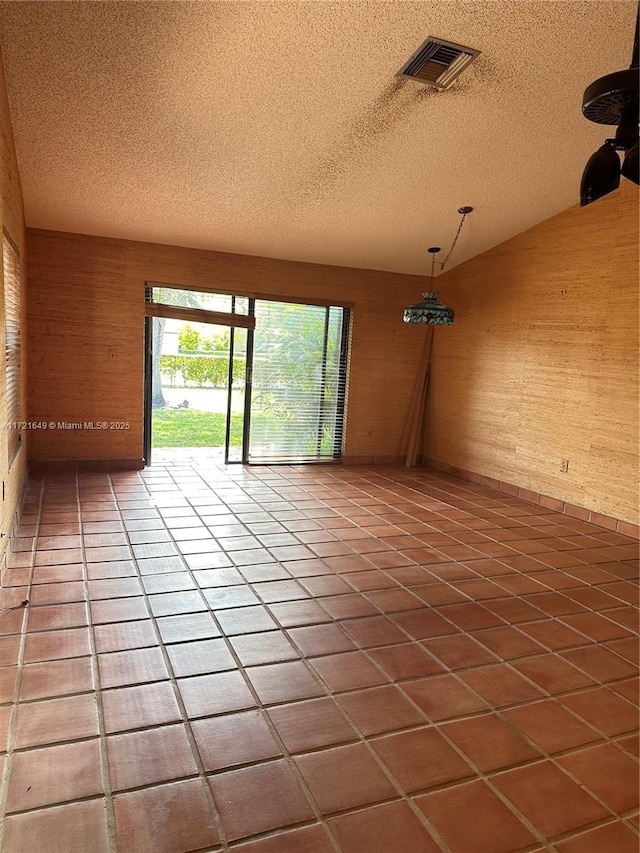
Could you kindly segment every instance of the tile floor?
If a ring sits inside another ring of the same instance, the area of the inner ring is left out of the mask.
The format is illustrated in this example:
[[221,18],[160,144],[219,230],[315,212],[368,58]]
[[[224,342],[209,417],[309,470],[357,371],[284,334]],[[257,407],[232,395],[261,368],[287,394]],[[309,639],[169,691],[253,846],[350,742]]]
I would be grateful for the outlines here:
[[1,849],[6,853],[178,853],[231,850],[240,853],[501,853],[548,850],[560,853],[638,853],[637,541],[447,475],[397,468],[286,467],[226,468],[212,461],[198,465],[154,466],[142,472],[51,476],[29,483],[11,562],[2,579],[0,626]]

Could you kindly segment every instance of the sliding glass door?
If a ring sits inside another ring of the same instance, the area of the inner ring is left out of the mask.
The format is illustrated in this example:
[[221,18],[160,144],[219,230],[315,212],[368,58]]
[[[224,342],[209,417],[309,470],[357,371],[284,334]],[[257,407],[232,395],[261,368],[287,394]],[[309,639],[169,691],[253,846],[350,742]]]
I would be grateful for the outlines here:
[[154,284],[147,287],[146,446],[145,459],[149,460],[152,447],[158,450],[157,458],[174,460],[218,454],[227,463],[261,463],[334,460],[341,457],[346,393],[349,310],[343,307],[310,305],[192,291]]
[[346,382],[348,319],[348,309],[332,306],[319,306],[260,300],[256,300],[250,388],[248,462],[332,460],[340,457],[343,434]]

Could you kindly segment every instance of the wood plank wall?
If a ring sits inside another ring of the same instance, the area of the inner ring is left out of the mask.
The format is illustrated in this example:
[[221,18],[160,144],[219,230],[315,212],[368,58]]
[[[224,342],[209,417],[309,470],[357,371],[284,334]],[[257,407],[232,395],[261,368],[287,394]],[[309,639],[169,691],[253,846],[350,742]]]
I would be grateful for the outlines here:
[[28,229],[28,303],[30,372],[28,383],[29,417],[47,422],[130,421],[130,431],[49,430],[32,432],[29,458],[35,462],[79,460],[127,460],[141,462],[143,442],[143,325],[145,280],[197,286],[201,288],[259,296],[278,296],[353,304],[351,355],[345,454],[347,462],[399,461],[404,453],[406,422],[414,376],[426,332],[425,327],[410,327],[402,322],[403,307],[416,301],[425,287],[424,277],[283,261],[47,231]]
[[[0,56],[0,189],[2,204],[2,227],[10,236],[20,253],[22,290],[21,301],[23,312],[21,327],[22,348],[22,377],[23,389],[25,382],[25,344],[26,332],[24,302],[26,272],[25,267],[25,231],[22,195],[6,91],[2,61]],[[10,467],[8,461],[8,433],[6,428],[7,414],[4,305],[4,280],[0,292],[0,477],[1,481],[0,534],[0,554],[3,550],[12,524],[25,477],[28,434],[22,430],[21,448]],[[23,401],[23,413],[27,412]],[[3,267],[0,263],[0,277]]]
[[637,525],[638,514],[638,188],[623,179],[620,190],[581,210],[578,205],[444,274],[436,283],[442,300],[456,310],[454,326],[436,330],[424,454],[426,458],[499,480]]

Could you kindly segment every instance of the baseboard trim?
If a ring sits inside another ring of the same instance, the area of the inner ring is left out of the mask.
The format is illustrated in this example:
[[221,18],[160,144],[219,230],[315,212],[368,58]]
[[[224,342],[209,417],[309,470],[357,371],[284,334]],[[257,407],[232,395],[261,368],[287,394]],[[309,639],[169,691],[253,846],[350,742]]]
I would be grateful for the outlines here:
[[635,539],[640,539],[640,525],[620,519],[539,493],[516,485],[432,459],[425,459],[422,464],[461,479],[480,484],[531,503],[536,504],[576,519],[582,520]]
[[101,472],[140,470],[144,468],[145,464],[143,459],[122,459],[90,460],[53,460],[47,461],[29,460],[28,467],[30,474],[55,473]]

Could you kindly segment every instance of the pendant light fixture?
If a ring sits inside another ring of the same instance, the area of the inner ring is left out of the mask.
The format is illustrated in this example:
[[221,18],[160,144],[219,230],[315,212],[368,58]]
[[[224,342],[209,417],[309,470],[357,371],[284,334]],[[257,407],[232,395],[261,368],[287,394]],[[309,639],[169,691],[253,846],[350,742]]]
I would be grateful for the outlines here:
[[[640,184],[638,153],[639,69],[638,29],[639,10],[637,14],[634,44],[630,69],[609,74],[591,83],[584,92],[582,110],[585,117],[594,123],[617,126],[615,137],[608,139],[590,158],[583,173],[580,190],[580,205],[585,206],[618,188],[621,175],[635,183]],[[619,151],[627,152],[624,161],[620,166]]]
[[[454,310],[438,302],[438,293],[431,291],[423,292],[421,301],[404,309],[403,321],[412,324],[447,325],[452,325],[454,320]],[[431,279],[435,279],[435,266],[437,262],[442,272],[451,255],[456,244],[466,217],[474,210],[471,206],[465,206],[458,209],[461,219],[459,226],[451,247],[444,261],[436,261],[436,255],[441,252],[441,247],[430,247],[427,251],[432,255]]]

